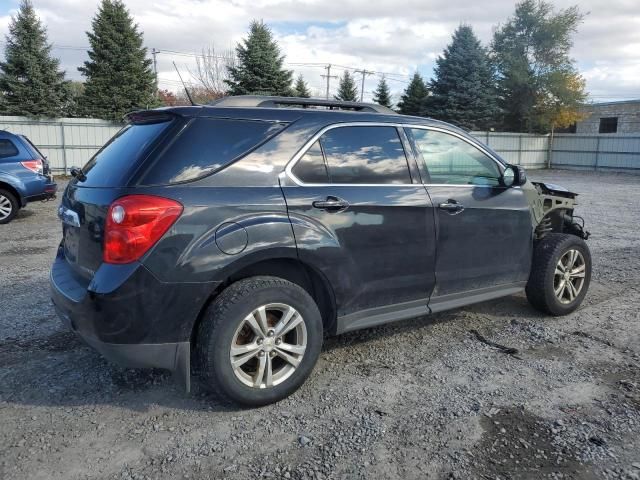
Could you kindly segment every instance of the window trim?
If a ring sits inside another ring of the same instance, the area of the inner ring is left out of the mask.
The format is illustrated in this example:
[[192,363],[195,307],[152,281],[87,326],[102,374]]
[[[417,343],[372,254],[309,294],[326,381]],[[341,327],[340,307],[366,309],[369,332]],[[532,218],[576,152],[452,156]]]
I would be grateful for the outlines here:
[[[314,134],[292,158],[287,164],[284,171],[289,178],[298,186],[320,187],[331,186],[356,186],[369,187],[373,186],[382,187],[414,186],[420,184],[427,186],[466,187],[477,188],[481,187],[488,188],[497,188],[491,185],[451,184],[441,184],[427,183],[421,178],[420,183],[386,184],[365,184],[359,183],[355,184],[343,183],[306,183],[299,179],[292,173],[292,169],[295,165],[307,152],[310,148],[323,134],[332,129],[346,127],[373,126],[395,127],[402,143],[407,163],[413,159],[418,164],[418,168],[422,177],[424,173],[424,167],[418,160],[423,161],[421,152],[408,152],[402,138],[401,133],[404,129],[417,129],[437,131],[455,136],[470,145],[476,148],[486,155],[496,163],[501,173],[502,173],[506,165],[485,148],[479,144],[474,143],[462,135],[446,128],[393,122],[344,122],[327,125]],[[412,179],[410,164],[407,164],[410,179]]]

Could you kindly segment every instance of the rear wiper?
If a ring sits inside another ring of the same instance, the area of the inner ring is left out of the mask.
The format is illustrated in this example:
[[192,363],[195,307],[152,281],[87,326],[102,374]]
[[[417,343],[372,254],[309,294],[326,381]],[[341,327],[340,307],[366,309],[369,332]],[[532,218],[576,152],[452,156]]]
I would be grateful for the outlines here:
[[78,181],[83,182],[86,180],[86,176],[80,167],[72,167],[70,171],[71,175],[77,179]]

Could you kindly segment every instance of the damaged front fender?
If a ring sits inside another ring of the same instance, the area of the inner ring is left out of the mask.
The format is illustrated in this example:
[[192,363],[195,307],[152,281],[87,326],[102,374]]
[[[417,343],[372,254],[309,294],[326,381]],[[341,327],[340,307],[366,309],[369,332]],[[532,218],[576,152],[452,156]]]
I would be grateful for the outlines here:
[[576,199],[578,194],[570,191],[564,187],[544,182],[533,182],[527,181],[522,187],[530,206],[531,215],[536,241],[542,238],[547,234],[552,232],[573,234],[586,240],[589,236],[589,232],[584,229],[584,219],[574,214],[574,209],[578,204]]

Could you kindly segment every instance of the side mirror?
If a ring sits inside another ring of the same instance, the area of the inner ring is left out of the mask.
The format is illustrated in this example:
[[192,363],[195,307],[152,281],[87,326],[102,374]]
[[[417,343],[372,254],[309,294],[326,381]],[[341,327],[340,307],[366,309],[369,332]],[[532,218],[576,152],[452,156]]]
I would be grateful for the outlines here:
[[526,172],[524,168],[520,166],[516,165],[512,165],[508,164],[503,173],[501,180],[502,185],[508,188],[514,186],[520,186],[526,183],[527,179]]

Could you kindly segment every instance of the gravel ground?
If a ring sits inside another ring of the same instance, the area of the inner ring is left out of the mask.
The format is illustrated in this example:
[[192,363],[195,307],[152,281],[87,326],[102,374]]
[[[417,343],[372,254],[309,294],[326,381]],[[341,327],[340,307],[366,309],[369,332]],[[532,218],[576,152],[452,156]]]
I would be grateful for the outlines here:
[[[127,370],[109,364],[62,327],[55,315],[48,296],[48,272],[61,232],[55,213],[57,202],[29,205],[11,225],[0,228],[0,479],[21,479],[274,478],[297,479],[344,478],[437,479],[640,478],[640,336],[638,308],[640,304],[640,177],[620,174],[532,171],[530,177],[556,182],[581,193],[579,210],[593,236],[589,241],[595,263],[591,289],[582,308],[566,318],[548,318],[531,309],[522,295],[326,340],[323,353],[313,375],[297,393],[278,404],[254,410],[238,409],[207,394],[197,382],[190,397],[179,390],[163,371]],[[490,340],[519,350],[511,356],[476,339],[474,329]]]

